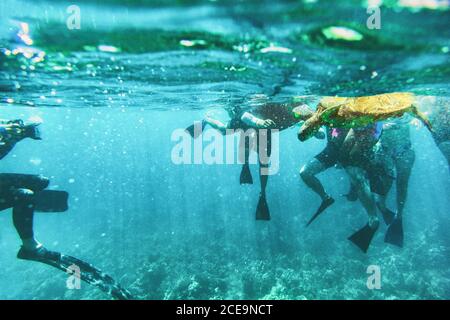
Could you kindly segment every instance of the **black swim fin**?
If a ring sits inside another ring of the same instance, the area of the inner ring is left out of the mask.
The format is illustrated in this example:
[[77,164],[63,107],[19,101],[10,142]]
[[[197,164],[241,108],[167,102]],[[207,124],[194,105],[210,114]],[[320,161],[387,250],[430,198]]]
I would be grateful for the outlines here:
[[201,123],[201,130],[199,130],[198,125],[199,127],[199,122],[193,122],[195,123],[185,129],[185,131],[189,133],[191,137],[195,139],[199,137],[206,125],[206,121],[202,120]]
[[35,194],[34,201],[34,210],[41,212],[64,212],[68,210],[68,199],[69,195],[66,191],[52,190],[44,190]]
[[366,253],[375,234],[379,226],[379,223],[377,223],[376,226],[372,227],[368,224],[356,232],[347,239],[351,241],[357,246],[365,253]]
[[253,184],[253,181],[249,166],[249,164],[244,164],[242,167],[242,169],[240,175],[240,184]]
[[79,270],[80,274],[79,275],[80,279],[90,284],[98,287],[103,291],[110,295],[115,299],[122,300],[129,300],[134,298],[132,296],[127,290],[123,288],[111,277],[90,264],[74,257],[62,254],[58,252],[46,250],[43,246],[36,251],[32,251],[26,250],[22,247],[17,254],[17,258],[25,260],[40,262],[51,266],[70,274],[74,274],[75,268]]
[[404,235],[403,230],[403,226],[402,219],[400,218],[395,218],[389,226],[386,233],[384,241],[390,244],[395,245],[402,248],[403,246]]
[[267,221],[271,219],[269,209],[267,203],[265,194],[260,194],[260,195],[256,211],[256,220],[265,220]]
[[327,199],[323,200],[321,204],[314,215],[311,218],[306,225],[307,226],[308,226],[327,208],[332,205],[335,201],[332,197],[328,197]]
[[377,206],[380,212],[382,213],[383,219],[386,224],[386,225],[390,225],[393,221],[395,218],[395,213],[389,209],[387,208],[382,208],[377,202]]

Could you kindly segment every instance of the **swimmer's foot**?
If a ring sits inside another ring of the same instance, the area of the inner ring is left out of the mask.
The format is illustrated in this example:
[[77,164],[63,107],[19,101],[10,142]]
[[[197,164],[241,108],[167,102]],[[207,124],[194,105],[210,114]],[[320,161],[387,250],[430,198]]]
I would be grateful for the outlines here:
[[59,260],[61,256],[60,253],[51,251],[46,249],[45,247],[41,245],[37,248],[33,249],[26,249],[23,245],[18,252],[17,257],[19,259],[25,260],[42,261],[55,261]]
[[393,221],[395,218],[396,214],[392,211],[386,207],[381,205],[378,203],[377,202],[377,206],[380,212],[382,213],[383,219],[386,224],[386,225],[390,225]]

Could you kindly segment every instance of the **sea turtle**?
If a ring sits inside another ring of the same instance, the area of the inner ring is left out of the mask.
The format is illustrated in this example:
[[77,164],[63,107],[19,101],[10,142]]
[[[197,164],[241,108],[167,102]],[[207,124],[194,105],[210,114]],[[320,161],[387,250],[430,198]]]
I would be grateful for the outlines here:
[[[323,126],[339,128],[347,128],[364,127],[373,123],[395,117],[400,117],[405,113],[409,113],[423,122],[431,132],[432,129],[431,124],[425,115],[418,110],[415,104],[415,96],[411,93],[401,93],[395,93],[381,94],[372,96],[360,97],[325,97],[321,99],[316,110],[303,124],[298,133],[298,137],[301,141],[305,141],[311,137]],[[293,112],[301,112],[294,109]]]

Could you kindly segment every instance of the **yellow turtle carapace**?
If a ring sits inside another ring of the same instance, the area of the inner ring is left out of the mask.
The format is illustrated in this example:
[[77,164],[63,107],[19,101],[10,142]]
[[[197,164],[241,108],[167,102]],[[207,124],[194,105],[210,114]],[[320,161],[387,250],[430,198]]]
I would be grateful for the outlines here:
[[298,137],[301,141],[305,141],[311,137],[323,126],[339,128],[347,128],[364,127],[373,123],[395,117],[401,117],[404,113],[409,113],[423,122],[431,132],[432,129],[431,124],[425,115],[418,110],[415,104],[415,96],[411,93],[390,93],[363,97],[325,97],[320,100],[316,110],[303,124],[298,133]]

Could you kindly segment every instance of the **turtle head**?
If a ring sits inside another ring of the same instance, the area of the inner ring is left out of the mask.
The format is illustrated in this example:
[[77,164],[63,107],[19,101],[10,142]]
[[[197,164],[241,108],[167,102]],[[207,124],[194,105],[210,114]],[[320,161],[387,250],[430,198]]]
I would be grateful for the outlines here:
[[299,130],[298,135],[298,139],[301,141],[305,141],[314,136],[319,130],[321,126],[319,115],[315,114],[312,116],[307,120],[306,120]]
[[300,121],[305,121],[309,119],[309,118],[313,116],[314,112],[307,104],[301,104],[297,106],[292,110],[294,117]]

